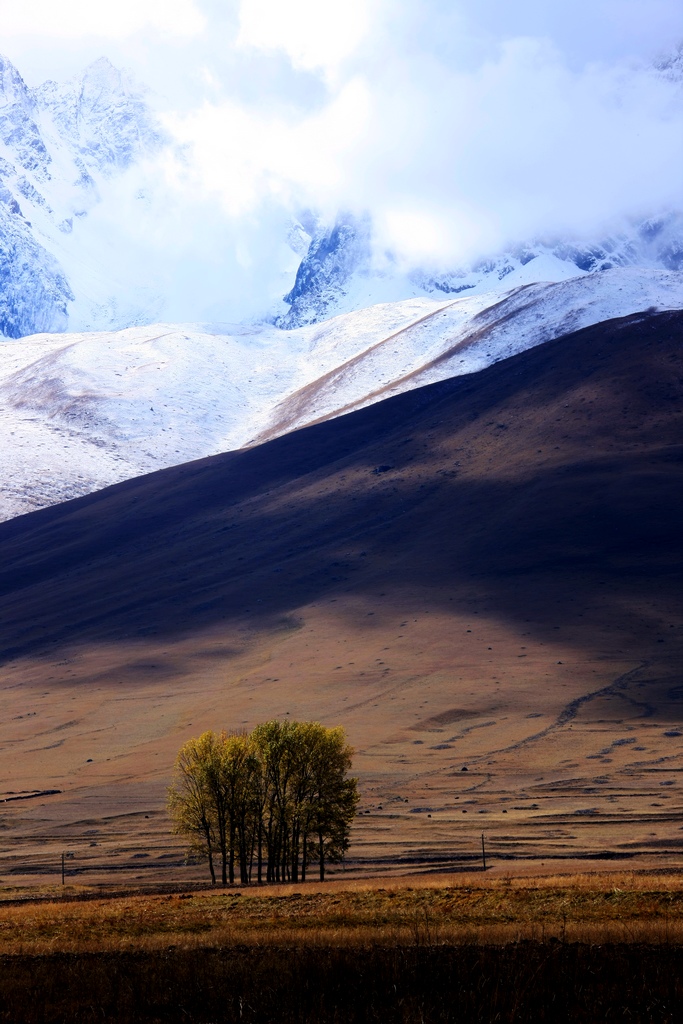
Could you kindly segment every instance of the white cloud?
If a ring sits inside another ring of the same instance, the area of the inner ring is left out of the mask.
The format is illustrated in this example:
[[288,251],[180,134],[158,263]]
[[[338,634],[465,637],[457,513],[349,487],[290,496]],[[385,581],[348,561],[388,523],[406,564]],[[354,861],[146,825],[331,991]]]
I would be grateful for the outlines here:
[[680,168],[683,163],[683,104],[679,92],[645,67],[593,64],[573,70],[550,43],[532,39],[510,41],[499,48],[497,57],[466,73],[427,53],[399,52],[387,38],[377,40],[375,56],[354,78],[332,89],[328,99],[315,114],[294,111],[276,117],[234,102],[208,105],[187,117],[169,122],[174,133],[189,148],[192,184],[217,195],[232,218],[253,212],[264,201],[323,208],[331,213],[340,208],[372,211],[380,246],[394,248],[407,259],[422,260],[428,255],[445,262],[482,254],[508,242],[543,234],[599,231],[622,215],[633,215],[683,203]]
[[157,194],[140,228],[138,207],[103,203],[89,230],[130,236],[130,245],[116,244],[136,265],[165,267],[174,282],[178,319],[198,291],[220,290],[222,310],[256,311],[293,283],[281,280],[282,254],[278,251],[290,212],[309,207],[332,219],[340,208],[372,213],[378,252],[390,247],[408,262],[436,261],[446,265],[537,234],[595,233],[622,217],[682,205],[683,105],[680,87],[657,78],[647,66],[653,55],[683,37],[683,5],[673,0],[521,0],[315,0],[0,0],[1,46],[35,85],[45,77],[66,78],[103,53],[157,90],[157,106],[166,105],[165,124],[183,148],[183,160],[168,154],[165,165],[149,175],[149,189]]
[[232,102],[209,104],[183,118],[167,117],[166,126],[185,149],[189,159],[186,165],[174,162],[171,172],[179,185],[184,181],[193,189],[200,188],[218,197],[225,211],[234,218],[252,213],[262,201],[277,199],[287,205],[310,204],[331,209],[344,197],[348,176],[345,166],[348,156],[360,145],[367,132],[371,100],[364,81],[355,79],[346,84],[320,112],[302,117],[275,117]]
[[3,37],[29,35],[71,39],[94,36],[115,40],[124,39],[147,28],[178,36],[194,35],[202,31],[205,25],[205,19],[192,0],[118,0],[114,3],[97,0],[0,0],[0,24]]
[[237,45],[265,50],[283,50],[296,68],[312,71],[320,71],[333,78],[341,63],[354,52],[370,28],[373,3],[369,0],[264,0],[241,0],[239,15],[240,28]]

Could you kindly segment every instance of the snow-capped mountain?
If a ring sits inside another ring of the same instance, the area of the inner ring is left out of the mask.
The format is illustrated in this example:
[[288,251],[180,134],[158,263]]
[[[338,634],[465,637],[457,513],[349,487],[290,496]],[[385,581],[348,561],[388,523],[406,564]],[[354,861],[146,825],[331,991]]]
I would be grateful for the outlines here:
[[141,311],[135,297],[117,295],[80,236],[79,225],[98,202],[103,184],[159,145],[162,139],[141,92],[104,58],[87,67],[81,75],[61,85],[49,81],[34,90],[28,87],[14,66],[0,55],[0,333],[14,338],[39,331],[61,331],[74,321],[74,302],[79,321],[102,320],[104,307],[121,304],[125,323],[150,311]]
[[319,324],[286,331],[267,324],[226,329],[226,325],[156,325],[109,333],[47,334],[4,342],[0,347],[0,444],[3,450],[0,518],[8,518],[157,469],[263,440],[425,384],[476,371],[515,353],[600,321],[652,309],[683,309],[683,273],[617,267],[555,283],[525,285],[508,291],[407,299],[344,314]]

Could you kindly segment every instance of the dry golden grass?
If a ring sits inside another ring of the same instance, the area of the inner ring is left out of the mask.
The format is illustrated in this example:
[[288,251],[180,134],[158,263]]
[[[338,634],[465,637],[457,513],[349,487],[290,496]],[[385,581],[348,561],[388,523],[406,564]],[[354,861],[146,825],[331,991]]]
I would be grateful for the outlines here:
[[335,887],[324,891],[320,886],[259,890],[216,890],[168,895],[102,895],[67,889],[59,900],[44,892],[41,903],[36,898],[0,903],[0,954],[153,950],[241,945],[350,946],[373,945],[500,944],[523,940],[544,941],[683,943],[683,880],[677,876],[654,877],[625,874],[568,878],[482,880],[474,884],[444,885],[442,880],[430,884]]

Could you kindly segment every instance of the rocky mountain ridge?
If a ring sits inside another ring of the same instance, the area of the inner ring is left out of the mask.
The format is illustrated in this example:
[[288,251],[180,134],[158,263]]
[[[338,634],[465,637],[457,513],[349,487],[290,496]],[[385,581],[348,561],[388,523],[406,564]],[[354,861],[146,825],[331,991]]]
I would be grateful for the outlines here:
[[283,299],[289,308],[274,315],[274,323],[285,330],[303,326],[373,303],[426,295],[480,294],[541,281],[555,282],[597,271],[629,266],[677,271],[683,268],[683,215],[674,211],[624,225],[612,235],[589,240],[540,238],[517,244],[498,254],[450,269],[423,268],[403,271],[389,260],[379,268],[374,257],[370,217],[343,213],[332,226],[318,225],[312,231],[307,251],[301,261],[293,288]]

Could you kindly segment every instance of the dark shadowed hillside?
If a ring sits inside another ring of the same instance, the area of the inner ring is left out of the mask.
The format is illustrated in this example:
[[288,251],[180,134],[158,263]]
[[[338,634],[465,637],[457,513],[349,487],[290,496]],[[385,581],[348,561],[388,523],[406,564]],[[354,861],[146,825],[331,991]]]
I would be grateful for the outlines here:
[[485,578],[500,614],[522,619],[541,582],[567,614],[608,585],[629,601],[650,600],[676,587],[680,564],[682,315],[662,314],[611,322],[543,346],[471,376],[428,387],[263,445],[159,472],[0,526],[1,645],[6,657],[60,642],[187,631],[227,618],[284,615],[326,596],[386,587],[406,591],[414,587],[435,604],[457,601],[468,580]]

